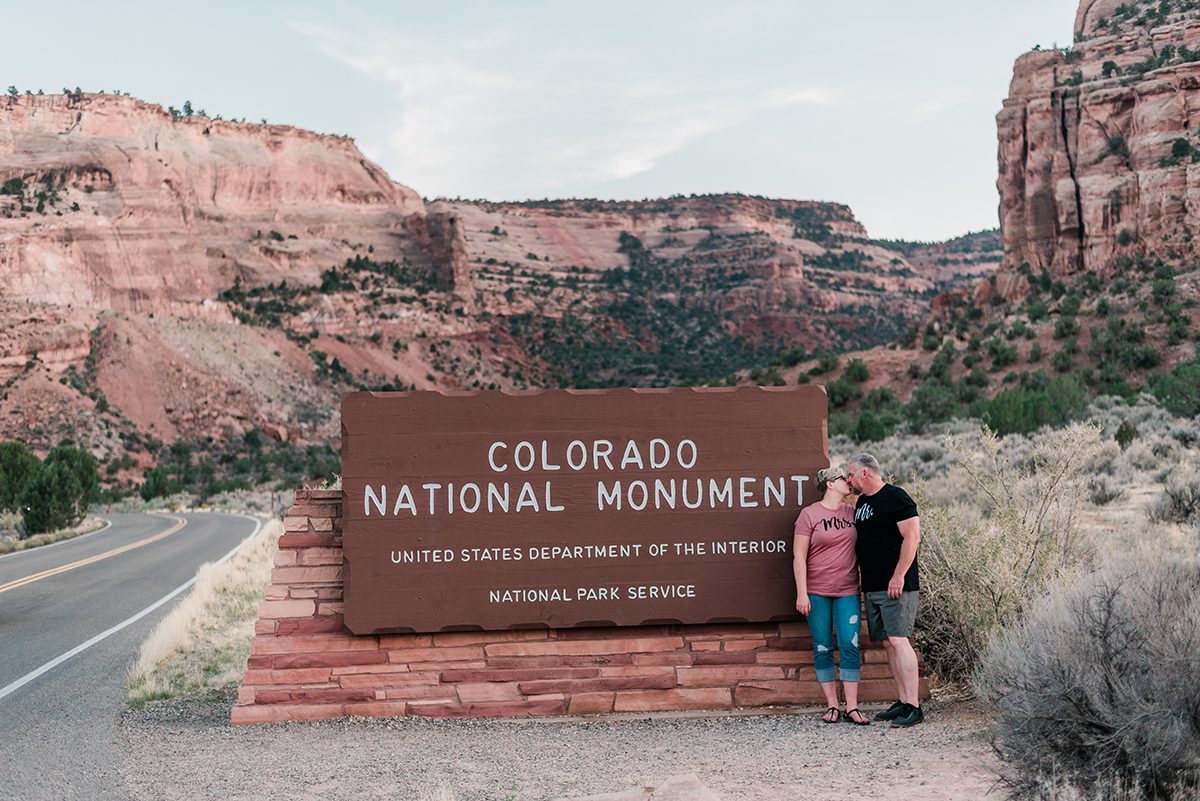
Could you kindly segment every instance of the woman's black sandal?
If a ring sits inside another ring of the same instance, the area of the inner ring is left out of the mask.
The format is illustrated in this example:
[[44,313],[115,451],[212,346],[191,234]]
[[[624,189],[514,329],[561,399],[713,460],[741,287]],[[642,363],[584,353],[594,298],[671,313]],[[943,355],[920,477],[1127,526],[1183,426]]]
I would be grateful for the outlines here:
[[[861,726],[870,725],[870,720],[857,708],[851,709],[846,711],[845,716],[846,720],[852,724]],[[854,713],[858,713],[862,720],[855,720]]]
[[[837,707],[830,707],[829,706],[822,717],[823,722],[832,724],[840,721],[842,713],[840,711]],[[832,718],[825,717],[831,712],[833,713]]]

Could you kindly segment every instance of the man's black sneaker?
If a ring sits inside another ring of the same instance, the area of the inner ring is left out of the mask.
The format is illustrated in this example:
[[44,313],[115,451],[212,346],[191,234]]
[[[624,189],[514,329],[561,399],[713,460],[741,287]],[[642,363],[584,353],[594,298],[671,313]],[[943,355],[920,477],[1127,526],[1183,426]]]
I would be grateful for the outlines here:
[[894,718],[891,722],[891,727],[909,727],[923,722],[924,718],[922,709],[918,706],[906,705],[903,714]]
[[874,719],[878,721],[890,721],[895,719],[904,713],[906,705],[898,699],[886,710],[876,713]]

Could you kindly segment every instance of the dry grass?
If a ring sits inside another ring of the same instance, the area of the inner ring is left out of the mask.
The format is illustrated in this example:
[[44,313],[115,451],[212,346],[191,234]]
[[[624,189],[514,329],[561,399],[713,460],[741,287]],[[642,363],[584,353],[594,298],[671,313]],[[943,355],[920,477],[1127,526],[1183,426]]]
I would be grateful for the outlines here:
[[239,683],[247,660],[259,603],[269,582],[273,556],[283,526],[277,519],[268,523],[228,561],[221,565],[206,564],[200,568],[195,586],[183,601],[156,626],[142,646],[128,682],[128,702],[135,707],[151,700],[226,688]]
[[5,514],[0,522],[0,555],[29,549],[51,544],[84,535],[98,529],[104,525],[103,521],[93,518],[87,518],[77,526],[53,532],[46,532],[26,538],[19,538],[11,534],[2,533],[6,531],[14,531],[21,516]]

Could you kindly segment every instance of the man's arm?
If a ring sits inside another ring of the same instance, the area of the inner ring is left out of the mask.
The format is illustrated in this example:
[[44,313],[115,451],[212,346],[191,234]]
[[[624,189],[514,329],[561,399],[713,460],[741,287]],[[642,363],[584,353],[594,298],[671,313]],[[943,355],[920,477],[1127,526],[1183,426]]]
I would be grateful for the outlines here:
[[916,556],[920,539],[920,532],[919,515],[896,523],[903,538],[900,554],[896,568],[889,582],[887,591],[889,598],[899,598],[903,590],[905,575],[912,564]]

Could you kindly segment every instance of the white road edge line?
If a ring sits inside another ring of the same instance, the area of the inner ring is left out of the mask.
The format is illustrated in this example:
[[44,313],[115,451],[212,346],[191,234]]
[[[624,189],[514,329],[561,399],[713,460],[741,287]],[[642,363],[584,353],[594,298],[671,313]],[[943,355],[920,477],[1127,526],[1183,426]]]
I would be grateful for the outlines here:
[[111,519],[99,517],[97,519],[103,520],[106,524],[99,528],[81,535],[45,545],[11,552],[6,554],[0,555],[0,559],[19,556],[23,554],[37,553],[41,553],[53,547],[73,542],[77,542],[91,536],[102,532],[108,529],[113,525]]
[[[115,633],[138,621],[192,586],[198,578],[194,577],[139,612],[50,661],[19,679],[0,689],[0,700],[14,692],[30,682]],[[218,565],[233,557],[261,528],[263,521],[246,515],[227,513],[231,516],[241,517],[252,520],[256,523],[253,531],[227,553],[214,563]]]

